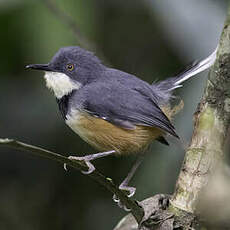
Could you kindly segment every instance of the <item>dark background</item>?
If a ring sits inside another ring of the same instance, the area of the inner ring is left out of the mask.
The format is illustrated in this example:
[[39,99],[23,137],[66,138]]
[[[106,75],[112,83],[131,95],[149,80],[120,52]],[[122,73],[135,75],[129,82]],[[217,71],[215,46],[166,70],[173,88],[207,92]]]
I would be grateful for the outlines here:
[[[225,17],[226,7],[225,1],[197,0],[135,0],[59,0],[54,2],[58,8],[70,15],[77,24],[84,35],[96,45],[96,53],[102,53],[108,63],[114,67],[135,74],[150,83],[158,79],[162,79],[176,74],[194,60],[206,57],[216,48]],[[77,37],[73,33],[70,27],[52,13],[47,6],[46,1],[12,0],[0,0],[0,23],[1,29],[0,46],[0,137],[6,137],[13,138],[49,149],[65,155],[96,153],[97,152],[84,142],[65,125],[58,111],[54,97],[46,88],[41,73],[25,70],[24,66],[31,63],[47,63],[59,48],[65,46],[79,45]],[[86,176],[74,170],[64,171],[63,166],[54,162],[11,149],[0,147],[0,230],[75,229],[85,230],[98,229],[103,230],[112,229],[123,215],[127,214],[123,210],[119,209],[113,201],[111,194]],[[154,143],[131,184],[138,186],[135,199],[142,200],[157,193],[172,193],[183,158],[184,148],[188,145],[192,131],[192,117],[202,93],[202,89],[207,71],[185,83],[184,89],[178,89],[177,93],[184,99],[185,107],[175,120],[176,131],[181,137],[181,143],[169,137],[170,147]],[[99,170],[119,184],[129,170],[135,158],[131,156],[124,158],[118,158],[110,157],[96,161],[96,165]]]

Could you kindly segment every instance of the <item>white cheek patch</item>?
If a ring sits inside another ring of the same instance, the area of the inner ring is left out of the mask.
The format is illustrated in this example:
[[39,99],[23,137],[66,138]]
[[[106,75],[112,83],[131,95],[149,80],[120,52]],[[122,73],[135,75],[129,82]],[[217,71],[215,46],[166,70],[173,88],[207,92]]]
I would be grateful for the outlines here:
[[69,94],[70,93],[74,90],[79,89],[81,86],[81,84],[77,82],[73,82],[67,75],[63,73],[53,72],[45,72],[45,76],[44,77],[46,81],[46,86],[54,92],[55,96],[59,99],[64,96]]

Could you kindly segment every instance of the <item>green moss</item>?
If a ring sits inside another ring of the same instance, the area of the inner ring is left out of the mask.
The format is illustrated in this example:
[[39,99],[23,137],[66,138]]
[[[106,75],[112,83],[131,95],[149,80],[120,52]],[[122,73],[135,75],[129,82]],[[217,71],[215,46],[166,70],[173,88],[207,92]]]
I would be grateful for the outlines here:
[[186,163],[187,161],[189,162],[193,162],[197,160],[199,160],[199,158],[197,158],[197,155],[201,155],[206,151],[202,148],[191,148],[189,149],[188,150],[186,156]]
[[199,122],[198,131],[209,131],[214,125],[215,116],[214,115],[214,109],[211,109],[213,108],[207,106],[204,111],[203,110],[201,114],[200,115]]
[[180,216],[183,211],[177,208],[170,204],[168,208],[168,211],[176,216]]
[[178,196],[181,197],[179,196],[185,197],[187,193],[182,187],[177,187],[176,192],[177,190],[177,196]]

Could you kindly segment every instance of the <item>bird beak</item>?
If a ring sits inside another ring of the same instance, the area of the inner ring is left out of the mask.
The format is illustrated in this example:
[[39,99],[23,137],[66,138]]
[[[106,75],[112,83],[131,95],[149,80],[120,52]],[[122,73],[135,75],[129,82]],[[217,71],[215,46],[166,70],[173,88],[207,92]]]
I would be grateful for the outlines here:
[[28,65],[24,68],[29,69],[41,70],[46,71],[55,71],[48,65],[50,64],[31,64],[29,65]]

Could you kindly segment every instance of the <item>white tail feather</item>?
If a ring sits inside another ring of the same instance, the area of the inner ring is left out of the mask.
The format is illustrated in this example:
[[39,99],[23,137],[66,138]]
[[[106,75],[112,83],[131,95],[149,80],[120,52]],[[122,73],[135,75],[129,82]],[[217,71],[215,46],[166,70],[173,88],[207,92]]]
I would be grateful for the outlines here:
[[189,71],[184,73],[178,80],[179,81],[174,82],[174,84],[172,84],[176,87],[171,88],[170,90],[177,88],[176,86],[178,86],[183,82],[195,75],[209,68],[214,64],[216,58],[217,48],[212,54],[205,59],[201,61],[190,70]]

